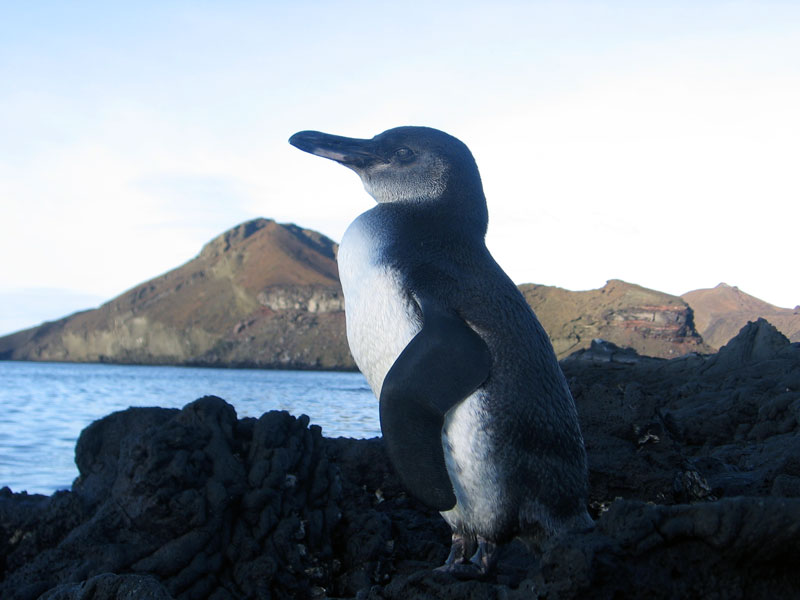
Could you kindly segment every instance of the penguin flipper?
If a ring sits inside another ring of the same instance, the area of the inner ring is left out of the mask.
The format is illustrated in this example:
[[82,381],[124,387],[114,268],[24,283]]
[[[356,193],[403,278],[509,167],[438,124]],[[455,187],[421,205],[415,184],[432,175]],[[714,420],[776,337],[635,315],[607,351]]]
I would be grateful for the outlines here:
[[488,347],[478,334],[460,317],[430,302],[421,303],[423,327],[401,353],[386,375],[380,394],[380,416],[382,432],[390,458],[403,483],[413,495],[426,504],[439,511],[450,510],[456,503],[456,499],[446,467],[442,442],[442,429],[446,412],[473,393],[488,377],[491,361]]

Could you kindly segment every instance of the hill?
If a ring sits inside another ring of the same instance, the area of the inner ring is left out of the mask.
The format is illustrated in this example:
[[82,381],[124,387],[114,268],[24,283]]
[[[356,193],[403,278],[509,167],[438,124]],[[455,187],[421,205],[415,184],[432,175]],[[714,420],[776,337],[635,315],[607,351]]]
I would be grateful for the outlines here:
[[600,289],[575,292],[556,287],[533,284],[522,284],[520,289],[547,331],[559,359],[579,350],[588,348],[593,338],[602,338],[619,346],[633,348],[640,354],[663,358],[673,358],[690,352],[709,353],[709,349],[695,330],[691,308],[681,298],[618,280],[610,280]]
[[[0,338],[0,359],[141,364],[170,364],[275,368],[355,369],[346,341],[343,299],[335,259],[337,244],[321,234],[290,224],[279,224],[269,219],[258,219],[236,226],[207,243],[197,257],[179,267],[134,288],[94,310],[86,311]],[[711,352],[694,329],[692,311],[683,299],[614,279],[602,288],[578,293],[545,285],[525,284],[519,287],[549,334],[559,358],[589,347],[593,338],[602,338],[646,355],[668,358],[691,352]]]
[[318,233],[289,224],[283,225],[267,219],[257,219],[239,225],[208,242],[197,257],[179,267],[134,288],[94,310],[77,313],[63,319],[0,338],[0,358],[23,360],[276,367],[289,368],[354,368],[344,336],[344,311],[335,258],[336,243]]
[[695,326],[707,344],[715,350],[726,344],[748,322],[763,318],[772,324],[792,342],[800,342],[800,305],[792,309],[780,308],[747,294],[736,287],[721,283],[713,288],[690,291],[681,296],[693,309],[695,316]]

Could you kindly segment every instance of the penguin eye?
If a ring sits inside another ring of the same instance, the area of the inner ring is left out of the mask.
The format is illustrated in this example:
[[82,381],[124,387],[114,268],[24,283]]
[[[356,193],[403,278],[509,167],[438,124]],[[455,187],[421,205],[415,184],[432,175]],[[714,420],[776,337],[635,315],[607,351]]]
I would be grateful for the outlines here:
[[406,147],[401,147],[394,151],[394,155],[401,161],[406,162],[410,160],[414,157],[414,152]]

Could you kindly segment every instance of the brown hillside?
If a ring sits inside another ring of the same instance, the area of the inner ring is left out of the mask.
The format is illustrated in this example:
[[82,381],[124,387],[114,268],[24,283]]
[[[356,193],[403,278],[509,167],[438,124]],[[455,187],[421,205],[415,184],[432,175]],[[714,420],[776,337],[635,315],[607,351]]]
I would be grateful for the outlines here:
[[675,357],[691,352],[711,352],[694,329],[692,310],[681,298],[618,280],[611,280],[601,289],[575,292],[556,287],[525,283],[520,288],[528,302],[533,308],[549,335],[559,360],[577,350],[589,348],[593,338],[601,338],[623,347],[629,347],[644,355],[666,358]]
[[353,367],[344,336],[344,315],[335,257],[336,244],[319,233],[259,218],[233,228],[209,242],[194,260],[138,286],[94,310],[84,312],[0,339],[0,357],[10,359],[68,361],[105,361],[125,363],[230,364],[269,366],[347,368]]
[[724,345],[739,332],[742,327],[750,321],[755,321],[759,318],[763,318],[772,324],[792,342],[800,342],[800,306],[793,309],[780,308],[747,294],[736,287],[721,283],[713,288],[690,291],[681,296],[692,308],[695,314],[696,327],[708,345],[716,350]]
[[[346,343],[343,301],[335,259],[337,244],[319,233],[265,219],[256,219],[233,228],[207,243],[197,257],[179,267],[134,288],[94,310],[77,313],[66,318],[0,338],[0,359],[157,364],[191,364],[288,368],[355,368]],[[559,359],[590,345],[592,338],[602,338],[649,356],[672,357],[691,352],[710,352],[694,330],[692,311],[682,299],[613,279],[602,289],[578,292],[529,283],[519,287],[549,333]]]

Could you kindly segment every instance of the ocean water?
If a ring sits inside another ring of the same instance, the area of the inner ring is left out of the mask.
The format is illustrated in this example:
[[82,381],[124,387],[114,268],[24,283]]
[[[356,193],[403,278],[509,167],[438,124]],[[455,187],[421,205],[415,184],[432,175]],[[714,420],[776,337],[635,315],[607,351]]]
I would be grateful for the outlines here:
[[0,361],[0,488],[7,485],[15,492],[50,494],[59,489],[68,489],[78,474],[74,461],[74,447],[81,430],[95,420],[113,412],[133,406],[155,406],[179,408],[204,395],[217,395],[233,405],[239,417],[257,417],[270,410],[288,410],[292,415],[308,414],[312,423],[322,426],[324,436],[366,438],[380,435],[378,404],[361,373],[222,369],[155,366],[128,366],[96,364],[45,363]]

